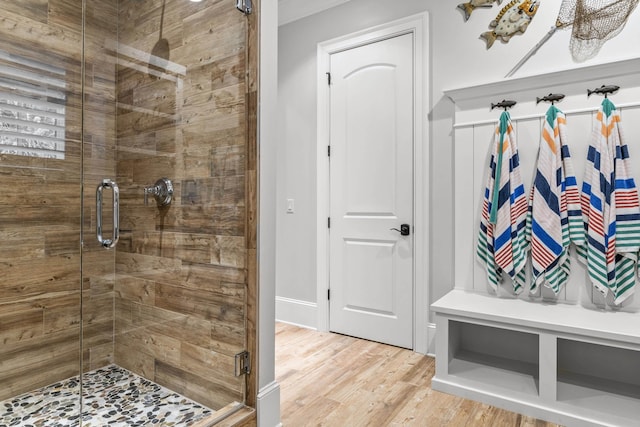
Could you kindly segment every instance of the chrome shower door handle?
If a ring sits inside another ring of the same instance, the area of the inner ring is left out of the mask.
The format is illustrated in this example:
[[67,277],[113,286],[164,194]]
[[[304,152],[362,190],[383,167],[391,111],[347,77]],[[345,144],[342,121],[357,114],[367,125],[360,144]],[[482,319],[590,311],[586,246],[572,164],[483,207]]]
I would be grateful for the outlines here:
[[[101,246],[107,249],[115,247],[119,239],[119,189],[116,183],[109,179],[103,179],[96,189],[96,231],[97,239]],[[113,224],[112,239],[104,239],[102,231],[102,221],[103,193],[104,188],[111,188],[113,192]]]

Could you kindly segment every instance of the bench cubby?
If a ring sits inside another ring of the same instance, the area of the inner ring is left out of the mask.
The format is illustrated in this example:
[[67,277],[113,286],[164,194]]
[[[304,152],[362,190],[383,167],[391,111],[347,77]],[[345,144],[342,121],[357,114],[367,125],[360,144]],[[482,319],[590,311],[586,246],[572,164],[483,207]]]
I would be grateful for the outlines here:
[[436,318],[436,374],[432,382],[433,389],[461,396],[563,425],[574,426],[640,426],[640,318],[637,313],[591,309],[569,304],[547,304],[519,299],[505,299],[485,294],[454,290],[432,305]]
[[499,115],[490,105],[503,99],[518,101],[510,113],[517,139],[522,177],[526,192],[531,189],[547,105],[537,103],[537,98],[552,93],[561,93],[566,96],[558,106],[567,116],[568,138],[574,169],[581,185],[594,120],[601,101],[598,97],[587,97],[587,90],[606,84],[617,84],[621,89],[610,97],[622,114],[622,124],[630,152],[631,167],[637,182],[640,171],[640,57],[585,66],[541,74],[524,75],[443,91],[454,107],[453,134],[453,275],[452,290],[432,305],[436,327],[436,374],[433,380],[433,388],[568,426],[640,426],[640,282],[636,288],[636,294],[618,308],[593,288],[586,269],[571,249],[571,273],[568,281],[558,294],[543,286],[532,295],[526,290],[518,296],[513,295],[513,287],[508,277],[495,289],[488,285],[486,268],[477,262],[476,249],[480,218],[488,174],[488,158]]

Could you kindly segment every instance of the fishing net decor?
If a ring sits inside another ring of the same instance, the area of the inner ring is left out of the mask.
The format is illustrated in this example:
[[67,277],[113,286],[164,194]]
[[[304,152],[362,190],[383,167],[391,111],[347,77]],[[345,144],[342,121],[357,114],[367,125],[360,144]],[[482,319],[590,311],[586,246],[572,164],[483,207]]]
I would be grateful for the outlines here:
[[605,43],[620,33],[624,27],[629,17],[638,4],[640,0],[562,0],[559,13],[555,24],[551,29],[516,65],[505,77],[510,77],[516,72],[550,39],[557,30],[573,26],[570,43],[570,50],[575,61],[580,62],[593,58]]
[[619,34],[640,0],[563,0],[556,23],[556,28],[564,28],[572,26],[570,50],[575,61],[581,62],[594,57],[605,43]]

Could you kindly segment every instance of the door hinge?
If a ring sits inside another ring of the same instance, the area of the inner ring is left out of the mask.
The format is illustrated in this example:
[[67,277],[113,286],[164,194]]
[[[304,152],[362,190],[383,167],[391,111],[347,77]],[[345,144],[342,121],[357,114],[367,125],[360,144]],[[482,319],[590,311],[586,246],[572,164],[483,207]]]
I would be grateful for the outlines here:
[[326,72],[328,85],[330,86],[331,84],[331,74],[330,72]]
[[327,151],[329,158],[331,154],[331,147],[329,144],[328,149],[328,151]]
[[238,377],[242,375],[250,374],[251,368],[250,354],[247,350],[242,352],[235,355],[235,376]]
[[236,0],[236,8],[240,11],[244,13],[246,15],[248,15],[252,13],[252,4],[251,0]]
[[328,289],[327,299],[330,300],[330,289]]
[[328,221],[327,225],[328,223],[328,228],[330,228],[331,224],[330,217],[328,217]]

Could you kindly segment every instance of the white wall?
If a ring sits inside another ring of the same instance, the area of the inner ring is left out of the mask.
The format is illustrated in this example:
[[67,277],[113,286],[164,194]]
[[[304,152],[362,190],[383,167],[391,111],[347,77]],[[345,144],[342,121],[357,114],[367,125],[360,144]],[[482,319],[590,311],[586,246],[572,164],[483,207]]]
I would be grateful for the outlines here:
[[275,204],[277,159],[276,155],[277,135],[277,65],[272,53],[277,50],[277,22],[278,4],[276,0],[260,0],[260,35],[258,132],[259,166],[259,198],[258,261],[258,312],[259,316],[257,328],[258,334],[258,385],[257,408],[258,426],[271,427],[280,426],[280,393],[279,386],[275,379],[275,226]]
[[[454,2],[435,0],[352,0],[334,8],[280,27],[278,47],[279,118],[278,159],[276,202],[276,294],[280,299],[306,302],[310,308],[316,301],[316,193],[316,55],[317,43],[427,10],[430,14],[431,108],[429,112],[431,163],[429,167],[431,187],[429,196],[431,227],[430,239],[431,269],[428,275],[431,302],[435,301],[453,287],[453,161],[452,130],[454,106],[443,94],[443,90],[499,80],[536,44],[555,22],[560,2],[544,1],[526,34],[515,36],[508,44],[496,43],[488,52],[479,36],[499,11],[498,7],[476,10],[469,21],[465,23]],[[607,43],[599,56],[585,64],[574,64],[568,51],[570,30],[558,31],[516,75],[521,76],[640,56],[640,11],[636,11],[622,33]],[[295,198],[296,210],[295,214],[286,214],[286,198]],[[493,99],[486,99],[487,107]]]

